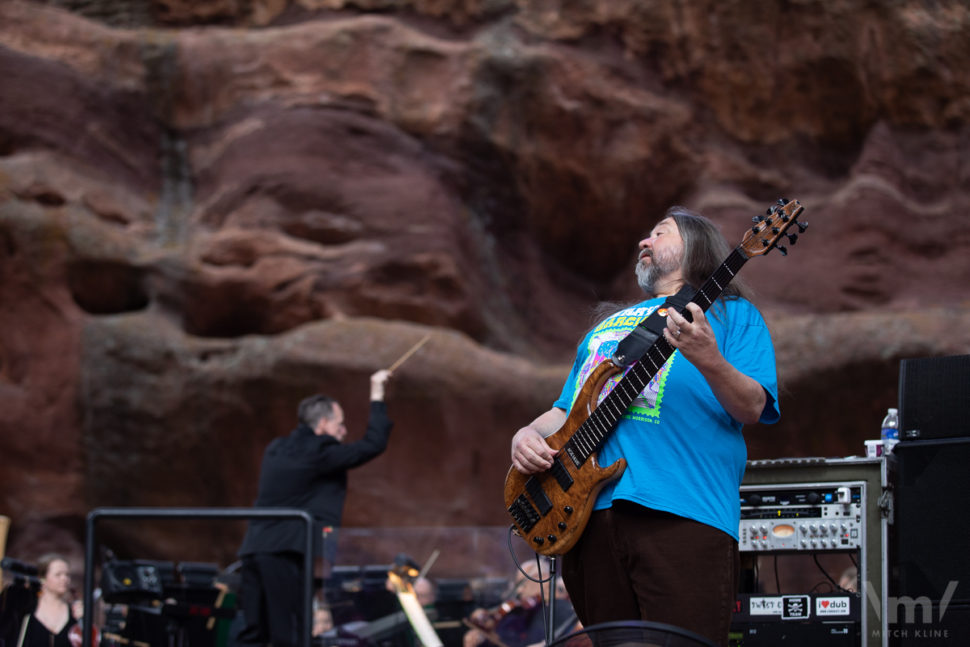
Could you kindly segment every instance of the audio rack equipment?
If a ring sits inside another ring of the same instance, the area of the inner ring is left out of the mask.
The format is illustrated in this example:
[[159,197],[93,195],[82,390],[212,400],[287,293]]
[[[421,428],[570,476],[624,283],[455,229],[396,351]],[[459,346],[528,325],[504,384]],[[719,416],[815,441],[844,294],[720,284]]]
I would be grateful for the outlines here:
[[[731,628],[731,646],[758,647],[836,645],[871,647],[888,647],[887,614],[887,551],[888,531],[893,515],[886,460],[874,457],[849,457],[843,458],[799,457],[748,461],[739,493],[740,511],[739,542],[742,564],[742,583]],[[829,573],[834,579],[841,573],[840,563],[857,567],[858,592],[841,591],[833,580],[827,583],[819,569],[836,569]],[[779,583],[778,572],[789,576]]]
[[809,551],[856,550],[864,544],[865,526],[863,512],[866,485],[863,481],[837,483],[795,483],[780,485],[741,486],[741,512],[739,550],[744,551]]

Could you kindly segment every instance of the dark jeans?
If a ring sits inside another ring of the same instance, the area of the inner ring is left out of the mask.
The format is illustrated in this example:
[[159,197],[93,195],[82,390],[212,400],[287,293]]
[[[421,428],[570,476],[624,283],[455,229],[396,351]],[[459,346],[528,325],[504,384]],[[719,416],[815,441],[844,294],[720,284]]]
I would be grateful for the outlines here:
[[698,634],[719,645],[727,645],[731,616],[736,601],[739,567],[738,543],[724,532],[694,521],[620,500],[607,510],[594,512],[578,543],[563,558],[563,579],[579,618],[585,627],[610,621],[641,620],[674,625]]
[[293,647],[300,644],[304,605],[303,592],[303,555],[295,553],[249,555],[242,559],[241,582],[239,594],[239,605],[245,620],[244,626],[236,638],[236,645],[247,645],[272,643],[275,647]]

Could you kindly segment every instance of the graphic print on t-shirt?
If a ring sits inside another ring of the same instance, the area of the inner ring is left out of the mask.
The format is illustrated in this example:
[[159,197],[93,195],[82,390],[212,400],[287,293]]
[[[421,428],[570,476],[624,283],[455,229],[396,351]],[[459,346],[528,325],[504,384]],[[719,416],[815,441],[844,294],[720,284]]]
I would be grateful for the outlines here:
[[[637,325],[654,311],[657,306],[647,306],[627,309],[612,315],[596,326],[590,338],[586,360],[579,373],[574,393],[578,394],[581,388],[595,368],[612,357],[618,345],[630,332]],[[677,356],[676,351],[633,402],[624,415],[644,422],[655,422],[659,416],[665,380],[670,367]],[[598,398],[597,405],[612,390],[622,377],[622,373],[613,376],[607,380]]]

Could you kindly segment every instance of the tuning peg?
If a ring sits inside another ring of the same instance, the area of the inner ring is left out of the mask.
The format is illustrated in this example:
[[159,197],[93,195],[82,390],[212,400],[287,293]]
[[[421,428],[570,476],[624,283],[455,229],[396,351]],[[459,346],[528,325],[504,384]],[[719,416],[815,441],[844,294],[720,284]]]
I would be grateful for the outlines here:
[[766,209],[766,215],[772,215],[776,212],[777,208],[777,207],[773,205]]
[[796,222],[798,228],[800,233],[804,233],[808,227],[808,223],[806,222]]
[[798,234],[794,233],[790,233],[786,235],[791,245],[795,245],[798,239]]
[[755,216],[751,219],[753,223],[758,223],[762,222],[765,219],[764,216]]
[[786,205],[789,201],[788,199],[784,198],[779,198],[777,201],[778,205],[782,206]]
[[777,245],[776,247],[781,254],[783,256],[787,256],[787,248],[781,245]]

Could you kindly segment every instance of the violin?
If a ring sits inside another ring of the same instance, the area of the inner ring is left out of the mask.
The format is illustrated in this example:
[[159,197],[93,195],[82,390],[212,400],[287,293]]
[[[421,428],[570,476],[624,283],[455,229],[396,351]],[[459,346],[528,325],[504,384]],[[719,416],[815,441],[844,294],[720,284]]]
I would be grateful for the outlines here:
[[[77,591],[72,588],[70,592],[73,600],[69,605],[69,613],[76,619],[76,623],[71,626],[68,635],[69,641],[72,647],[79,647],[83,644],[84,628],[89,619],[84,612],[82,601],[77,598]],[[91,645],[99,645],[101,640],[101,633],[97,625],[91,624],[90,630],[91,636]]]
[[466,620],[466,624],[472,627],[486,631],[492,631],[500,620],[517,609],[530,610],[535,608],[541,604],[541,595],[536,595],[527,597],[519,597],[504,601],[491,609],[476,609]]
[[[68,637],[72,647],[80,647],[83,643],[83,627],[82,622],[79,621],[73,625],[69,630]],[[100,645],[100,632],[97,627],[91,626],[91,645]]]

